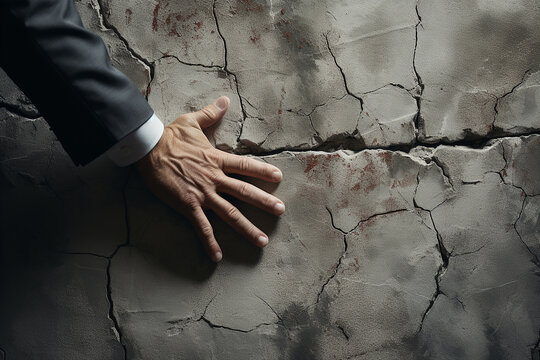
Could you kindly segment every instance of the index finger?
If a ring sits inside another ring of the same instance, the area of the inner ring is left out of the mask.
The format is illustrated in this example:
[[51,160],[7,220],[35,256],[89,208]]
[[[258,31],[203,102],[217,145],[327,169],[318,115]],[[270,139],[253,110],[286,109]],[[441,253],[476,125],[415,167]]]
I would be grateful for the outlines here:
[[282,178],[282,173],[277,167],[249,157],[225,153],[222,162],[222,170],[226,173],[231,173],[248,176],[271,182],[280,182]]

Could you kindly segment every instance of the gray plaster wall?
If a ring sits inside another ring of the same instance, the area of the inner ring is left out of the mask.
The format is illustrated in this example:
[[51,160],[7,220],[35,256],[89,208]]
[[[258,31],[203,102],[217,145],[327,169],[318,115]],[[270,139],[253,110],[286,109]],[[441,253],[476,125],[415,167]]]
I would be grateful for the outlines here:
[[0,232],[1,236],[0,359],[540,359],[540,3],[532,0],[503,1],[393,0],[286,1],[274,0],[76,0],[85,24],[104,38],[115,65],[130,76],[166,125],[180,114],[200,108],[222,94],[231,97],[231,107],[223,122],[208,131],[209,139],[220,149],[258,158],[281,168],[285,177],[279,186],[253,182],[284,200],[288,209],[279,219],[236,201],[253,222],[269,234],[272,242],[263,250],[253,247],[210,213],[225,259],[216,266],[206,256],[188,222],[151,196],[133,170],[116,168],[104,157],[81,169],[74,166],[39,113],[4,73],[0,73]]

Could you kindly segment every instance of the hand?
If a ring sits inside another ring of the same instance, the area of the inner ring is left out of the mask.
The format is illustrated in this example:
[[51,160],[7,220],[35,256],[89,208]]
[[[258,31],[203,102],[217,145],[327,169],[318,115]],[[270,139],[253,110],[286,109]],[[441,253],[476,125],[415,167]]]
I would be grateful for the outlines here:
[[146,184],[154,194],[164,202],[190,219],[209,256],[216,262],[222,260],[222,252],[215,238],[212,227],[202,209],[211,209],[233,228],[257,246],[262,247],[268,245],[268,236],[254,225],[235,207],[217,193],[227,193],[275,215],[280,215],[286,210],[282,201],[249,183],[224,175],[230,173],[249,176],[272,182],[281,182],[282,172],[276,167],[247,157],[227,153],[214,148],[202,131],[222,119],[230,104],[229,98],[222,96],[214,103],[197,112],[182,115],[166,128],[159,142],[150,153],[136,163],[137,168]]

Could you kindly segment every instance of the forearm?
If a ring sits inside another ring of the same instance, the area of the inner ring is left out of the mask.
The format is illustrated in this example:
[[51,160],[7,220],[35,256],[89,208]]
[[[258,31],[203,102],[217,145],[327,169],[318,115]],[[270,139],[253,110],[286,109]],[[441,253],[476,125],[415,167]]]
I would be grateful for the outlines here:
[[35,104],[76,164],[86,164],[118,143],[143,125],[152,116],[153,111],[133,83],[122,73],[111,66],[107,52],[101,38],[84,28],[72,0],[32,0],[26,1],[0,0],[0,65]]

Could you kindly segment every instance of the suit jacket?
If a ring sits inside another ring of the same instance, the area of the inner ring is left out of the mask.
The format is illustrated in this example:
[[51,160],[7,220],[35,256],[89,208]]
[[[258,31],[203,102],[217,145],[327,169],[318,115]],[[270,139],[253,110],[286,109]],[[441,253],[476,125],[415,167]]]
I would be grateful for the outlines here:
[[107,51],[101,38],[83,27],[81,20],[72,0],[0,0],[0,65],[36,106],[75,163],[84,165],[97,157],[144,123],[152,116],[153,111],[135,85],[123,73],[111,66]]

